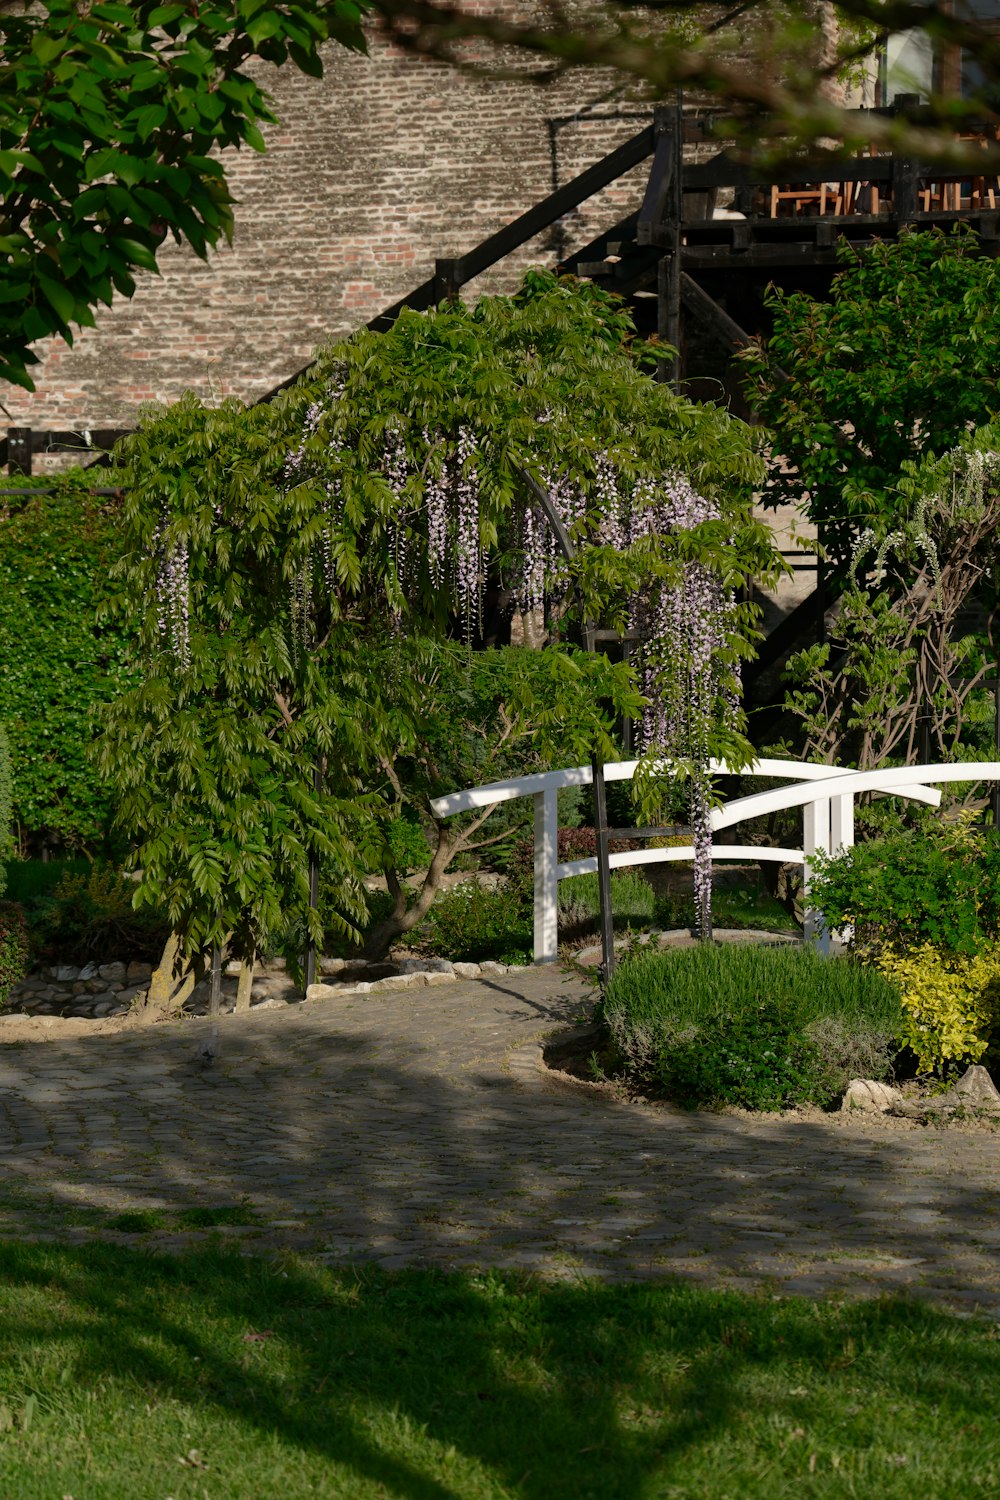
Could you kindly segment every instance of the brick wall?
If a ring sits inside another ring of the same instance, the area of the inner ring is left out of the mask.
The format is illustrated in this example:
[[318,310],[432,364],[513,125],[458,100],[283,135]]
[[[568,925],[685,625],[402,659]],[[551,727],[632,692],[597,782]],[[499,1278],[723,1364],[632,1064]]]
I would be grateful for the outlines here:
[[[584,71],[548,88],[512,81],[491,81],[402,55],[386,44],[375,44],[368,60],[331,48],[324,80],[308,79],[291,69],[267,69],[281,124],[267,131],[269,154],[233,153],[230,168],[237,223],[234,245],[212,254],[207,264],[175,245],[164,247],[161,277],[141,274],[135,297],[97,311],[97,328],[80,332],[72,349],[55,340],[44,346],[34,395],[10,389],[3,396],[13,424],[69,429],[131,424],[142,401],[175,399],[187,387],[203,395],[260,395],[305,364],[316,345],[355,329],[432,274],[434,257],[460,254],[643,127],[650,115],[607,78]],[[557,254],[584,243],[639,201],[646,174],[641,167],[519,253],[516,265],[481,278],[469,293],[509,284],[521,265],[553,262]]]

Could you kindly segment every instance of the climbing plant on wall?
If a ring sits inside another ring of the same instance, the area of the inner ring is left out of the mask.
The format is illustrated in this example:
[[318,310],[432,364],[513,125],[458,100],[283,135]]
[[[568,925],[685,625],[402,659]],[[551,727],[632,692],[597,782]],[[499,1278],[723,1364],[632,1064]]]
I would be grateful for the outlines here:
[[[323,354],[313,379],[260,408],[229,402],[212,411],[190,398],[148,418],[120,452],[126,551],[113,610],[132,619],[147,664],[143,681],[112,706],[100,754],[105,773],[117,787],[123,824],[137,841],[141,899],[162,900],[188,953],[229,935],[248,953],[260,947],[290,904],[304,909],[309,855],[338,870],[345,926],[361,915],[360,873],[381,838],[383,765],[418,732],[421,704],[403,704],[384,666],[386,652],[403,662],[436,635],[477,636],[486,579],[522,580],[536,565],[524,540],[533,514],[527,479],[572,496],[576,561],[546,565],[546,587],[561,590],[572,615],[625,624],[637,597],[679,599],[698,568],[727,601],[708,650],[717,684],[697,744],[678,735],[664,746],[678,764],[712,753],[738,761],[750,753],[734,696],[738,661],[752,650],[752,612],[732,592],[750,574],[771,578],[780,565],[768,531],[751,518],[751,489],[762,471],[752,432],[720,411],[681,400],[647,374],[626,313],[597,290],[536,273],[517,296],[446,307],[428,316],[405,311],[387,334],[360,333]],[[552,695],[539,707],[537,672],[531,681],[536,743],[571,759],[613,753],[615,716],[639,709],[629,669],[565,646],[551,649]],[[652,647],[650,672],[661,650],[669,724],[685,684],[663,646]],[[642,519],[665,504],[673,519],[663,532]],[[658,718],[647,736],[651,752],[664,747]],[[608,530],[627,515],[635,519],[627,539]],[[323,766],[323,795],[314,791],[312,766]],[[611,472],[617,501],[607,504]]]
[[129,679],[127,633],[112,622],[97,620],[97,601],[109,568],[119,555],[116,500],[90,495],[94,479],[76,470],[48,481],[45,487],[56,492],[32,495],[32,480],[24,481],[24,495],[7,495],[0,513],[0,716],[9,736],[13,785],[12,813],[18,853],[36,855],[46,849],[81,849],[95,856],[115,852],[108,839],[112,810],[108,787],[102,785],[87,755],[94,737],[94,706],[110,701]]

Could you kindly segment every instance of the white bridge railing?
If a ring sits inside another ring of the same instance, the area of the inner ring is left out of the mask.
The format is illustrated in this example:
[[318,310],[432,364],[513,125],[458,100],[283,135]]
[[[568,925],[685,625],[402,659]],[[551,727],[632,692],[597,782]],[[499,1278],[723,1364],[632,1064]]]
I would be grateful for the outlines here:
[[[804,888],[808,894],[811,858],[818,853],[835,852],[854,844],[854,798],[867,790],[901,796],[937,807],[941,795],[932,784],[945,782],[1000,781],[1000,762],[927,765],[862,772],[823,765],[764,758],[739,774],[792,779],[794,784],[732,800],[712,812],[712,827],[717,832],[750,818],[798,806],[803,808],[803,849],[787,849],[753,845],[713,843],[713,858],[802,862]],[[435,799],[432,805],[437,816],[445,817],[527,796],[534,798],[534,962],[552,962],[558,955],[558,882],[567,877],[597,871],[597,857],[562,863],[558,862],[558,790],[590,784],[593,775],[588,765],[492,783]],[[692,860],[694,852],[692,844],[665,848],[647,848],[610,854],[609,864],[613,868],[647,863]],[[633,760],[604,765],[605,780],[631,780],[640,762]],[[806,938],[819,942],[825,937],[820,917],[807,907]],[[729,775],[725,762],[711,761],[712,772]]]

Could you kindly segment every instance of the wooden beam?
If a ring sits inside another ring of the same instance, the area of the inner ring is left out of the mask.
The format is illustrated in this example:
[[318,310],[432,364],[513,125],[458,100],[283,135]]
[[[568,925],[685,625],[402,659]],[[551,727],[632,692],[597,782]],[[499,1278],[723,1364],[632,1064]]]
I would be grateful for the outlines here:
[[722,342],[734,349],[744,347],[753,341],[753,336],[748,333],[685,271],[680,273],[680,293],[682,304],[699,322],[708,326]]
[[460,283],[470,280],[552,224],[558,219],[647,158],[655,150],[654,130],[651,124],[601,160],[555,191],[504,228],[458,259],[457,268]]

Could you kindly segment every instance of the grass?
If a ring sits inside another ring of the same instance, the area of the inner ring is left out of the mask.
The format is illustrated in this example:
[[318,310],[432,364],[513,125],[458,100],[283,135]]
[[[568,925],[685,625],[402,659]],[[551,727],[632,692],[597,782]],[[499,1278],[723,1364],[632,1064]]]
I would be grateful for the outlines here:
[[1000,1486],[1000,1340],[996,1326],[901,1302],[838,1305],[710,1292],[674,1285],[549,1284],[510,1275],[328,1269],[298,1257],[264,1261],[212,1250],[165,1258],[114,1246],[67,1247],[10,1243],[0,1247],[0,1491],[6,1500],[59,1500],[256,1500],[276,1494],[358,1500],[791,1500],[870,1496],[941,1499],[994,1494]]
[[[648,928],[653,924],[655,898],[653,890],[641,873],[623,871],[612,873],[610,881],[613,913],[616,926],[626,926],[635,929]],[[561,922],[597,922],[600,912],[599,883],[597,874],[583,874],[560,881],[558,901]]]
[[875,971],[846,958],[825,958],[809,947],[731,943],[726,945],[702,944],[686,949],[642,952],[618,968],[605,998],[605,1015],[619,1013],[628,1017],[630,1024],[656,1026],[666,1023],[673,1029],[695,1026],[717,1015],[731,1015],[762,997],[767,999],[779,993],[794,993],[805,1024],[832,1015],[854,1017],[891,1029],[900,1023],[899,992]]
[[[801,926],[779,901],[759,886],[744,886],[728,887],[719,885],[712,891],[712,924],[719,929],[727,928],[801,933]],[[665,930],[695,926],[696,916],[693,896],[685,893],[667,892],[657,897],[655,909],[655,924]]]

